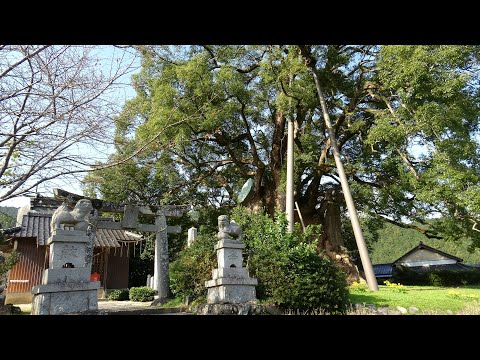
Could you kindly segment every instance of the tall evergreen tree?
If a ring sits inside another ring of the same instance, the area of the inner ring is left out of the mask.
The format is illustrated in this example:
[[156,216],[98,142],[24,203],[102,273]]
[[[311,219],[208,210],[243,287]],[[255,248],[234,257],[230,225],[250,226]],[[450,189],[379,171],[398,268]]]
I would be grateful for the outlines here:
[[[245,205],[253,209],[262,209],[271,214],[285,206],[286,130],[287,119],[293,119],[295,126],[295,198],[305,224],[322,223],[325,235],[320,244],[334,255],[342,252],[341,217],[343,207],[338,178],[313,79],[298,46],[141,46],[142,70],[134,79],[137,97],[128,102],[116,122],[116,154],[85,180],[90,191],[114,200],[166,203],[188,201],[197,205],[231,207],[237,205],[237,193],[248,178],[254,179],[254,194]],[[478,144],[479,106],[479,46],[377,46],[329,45],[304,47],[315,62],[356,205],[364,221],[383,219],[402,227],[413,228],[431,238],[453,238],[467,235],[480,247],[480,236],[475,229],[480,217],[479,148]],[[432,224],[425,221],[440,214],[443,219]]]

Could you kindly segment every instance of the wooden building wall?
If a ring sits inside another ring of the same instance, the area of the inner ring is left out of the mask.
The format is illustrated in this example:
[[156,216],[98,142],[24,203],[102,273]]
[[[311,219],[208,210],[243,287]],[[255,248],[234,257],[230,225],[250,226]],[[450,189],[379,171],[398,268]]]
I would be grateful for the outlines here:
[[95,248],[95,250],[92,265],[92,273],[96,272],[100,274],[101,287],[105,289],[119,289],[128,288],[129,268],[129,259],[127,251],[120,251],[120,249],[104,248]]
[[119,289],[128,288],[129,268],[129,259],[127,251],[119,252],[110,251],[107,264],[107,279],[106,281],[107,289]]
[[[47,266],[45,256],[46,246],[39,246],[37,247],[35,238],[26,238],[17,241],[17,250],[20,254],[19,262],[11,269],[9,274],[6,292],[7,295],[6,302],[9,303],[9,299],[13,303],[18,296],[14,294],[27,293],[31,294],[32,287],[41,283],[44,268]],[[22,301],[28,301],[28,299],[22,299]]]
[[[41,246],[37,247],[35,238],[22,238],[17,241],[17,249],[20,253],[20,258],[16,265],[10,270],[6,292],[6,303],[27,303],[31,302],[32,296],[31,291],[33,286],[41,284],[42,277],[44,269],[48,268],[48,256],[45,255],[49,247]],[[101,287],[104,288],[104,282],[106,278],[106,289],[113,289],[128,288],[129,268],[129,259],[127,251],[115,251],[112,249],[95,247],[95,253],[102,253],[101,265],[97,263],[101,260],[98,256],[94,258],[92,266],[92,273],[96,271],[101,274]]]

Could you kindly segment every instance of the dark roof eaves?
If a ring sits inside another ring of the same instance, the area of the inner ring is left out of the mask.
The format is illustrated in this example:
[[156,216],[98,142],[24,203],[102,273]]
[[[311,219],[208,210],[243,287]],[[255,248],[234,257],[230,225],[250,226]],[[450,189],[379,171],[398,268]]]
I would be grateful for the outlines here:
[[394,265],[402,259],[409,255],[415,251],[420,249],[425,248],[441,255],[443,255],[456,260],[459,262],[463,262],[463,259],[460,258],[442,251],[429,246],[421,242],[419,242],[421,243],[406,253],[396,260],[392,262],[392,265]]

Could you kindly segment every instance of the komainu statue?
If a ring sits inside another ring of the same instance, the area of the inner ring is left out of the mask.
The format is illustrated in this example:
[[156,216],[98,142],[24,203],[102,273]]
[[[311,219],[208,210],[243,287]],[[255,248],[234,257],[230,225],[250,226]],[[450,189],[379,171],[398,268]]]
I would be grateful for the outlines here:
[[76,204],[73,210],[70,210],[66,202],[62,203],[60,207],[56,209],[52,216],[51,225],[51,234],[56,229],[60,229],[61,224],[73,225],[75,230],[87,230],[88,226],[88,222],[87,218],[90,213],[93,209],[91,201],[86,199],[80,199]]
[[226,240],[224,239],[233,240],[237,240],[242,241],[242,231],[239,225],[234,222],[232,219],[231,223],[227,215],[220,215],[218,218],[218,223],[219,231],[217,234],[217,238],[220,240]]

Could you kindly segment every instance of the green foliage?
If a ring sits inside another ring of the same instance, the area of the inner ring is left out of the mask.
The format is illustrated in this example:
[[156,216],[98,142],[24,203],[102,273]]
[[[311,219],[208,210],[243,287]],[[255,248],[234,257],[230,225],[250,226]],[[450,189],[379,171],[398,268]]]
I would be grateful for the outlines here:
[[[205,208],[212,206],[229,212],[236,204],[236,195],[247,178],[262,179],[253,205],[262,207],[272,216],[280,204],[278,200],[284,191],[285,167],[284,134],[287,120],[296,118],[295,145],[295,182],[296,198],[302,214],[308,214],[309,222],[320,223],[322,215],[315,210],[316,199],[325,189],[325,184],[335,177],[335,168],[323,121],[319,115],[320,107],[311,73],[299,55],[298,46],[221,46],[142,46],[142,71],[133,78],[137,97],[128,102],[116,120],[116,152],[108,162],[122,161],[121,165],[94,172],[85,180],[91,191],[114,201],[153,203],[190,202]],[[418,46],[319,45],[308,47],[316,61],[316,68],[330,115],[335,126],[356,206],[367,221],[384,216],[398,222],[424,224],[431,233],[453,241],[464,238],[480,248],[480,233],[471,227],[480,220],[480,153],[478,137],[480,107],[478,82],[480,46]],[[356,247],[352,236],[346,236],[346,245],[352,252]],[[427,222],[433,215],[443,217],[435,223]],[[352,233],[346,224],[343,230],[348,235]]]
[[405,267],[397,267],[394,271],[392,281],[397,281],[407,285],[425,285],[449,287],[455,286],[480,284],[480,271],[477,269],[465,270],[461,271],[457,270],[440,270],[418,271]]
[[134,287],[130,288],[129,293],[129,299],[132,301],[144,302],[153,301],[154,297],[157,293],[157,291],[151,288],[145,286],[143,287]]
[[291,233],[287,233],[287,222],[284,214],[278,213],[274,220],[265,215],[250,213],[242,208],[236,208],[233,213],[232,217],[242,228],[248,256],[247,265],[250,275],[258,279],[257,294],[258,299],[271,298],[285,309],[307,312],[321,309],[330,314],[344,313],[348,302],[348,293],[345,275],[333,262],[317,254],[315,238],[318,237],[318,227],[310,227],[305,233],[301,233],[298,227]]
[[14,207],[8,207],[0,206],[0,229],[4,229],[11,228],[17,226],[16,219],[18,208]]
[[159,307],[164,308],[176,308],[185,306],[185,299],[180,297],[176,297],[166,301],[165,303],[159,305]]
[[357,292],[361,293],[365,292],[370,291],[367,284],[364,282],[360,282],[354,281],[349,287]]
[[217,267],[217,258],[213,247],[217,240],[215,233],[203,233],[199,232],[196,241],[189,247],[184,249],[179,255],[176,260],[170,264],[170,289],[175,297],[183,297],[190,296],[192,300],[199,298],[206,297],[207,290],[205,287],[205,281],[210,280],[212,276],[212,270]]
[[475,285],[480,284],[480,272],[476,268],[471,270],[460,271],[448,270],[434,270],[427,273],[427,284],[431,284],[433,286],[450,286],[471,285]]
[[384,283],[387,287],[388,288],[392,290],[392,291],[404,293],[407,292],[407,288],[403,285],[399,283],[396,283],[385,280]]
[[[242,207],[233,210],[232,218],[243,228],[243,240],[246,245],[246,266],[251,276],[258,279],[257,296],[259,300],[269,299],[279,304],[284,308],[307,312],[321,309],[329,313],[342,313],[346,311],[348,293],[345,274],[329,260],[319,256],[316,251],[316,239],[319,235],[319,227],[311,226],[302,234],[298,226],[292,235],[286,231],[286,220],[284,215],[278,214],[274,222],[267,215],[250,214]],[[216,256],[213,247],[216,242],[216,233],[201,234],[191,247],[185,249],[170,266],[170,284],[172,292],[176,297],[190,296],[192,301],[202,301],[206,295],[205,281],[210,280],[213,269],[217,267]]]
[[460,291],[449,291],[447,295],[455,299],[458,299],[466,301],[476,301],[480,300],[480,298],[478,295],[461,293]]
[[124,301],[129,300],[130,295],[129,293],[129,289],[114,289],[108,292],[107,298],[108,300],[119,301]]
[[[381,221],[377,221],[381,228],[378,231],[378,240],[372,241],[365,235],[366,241],[369,241],[369,245],[371,260],[373,264],[384,263],[389,263],[396,260],[416,246],[421,242],[436,249],[443,251],[463,259],[463,262],[467,264],[475,264],[480,263],[480,249],[475,247],[470,238],[461,238],[456,241],[440,239],[431,239],[422,234],[418,230],[401,228],[392,224]],[[440,220],[436,219],[431,221],[435,223]]]
[[155,237],[150,234],[149,235],[145,241],[144,246],[140,255],[140,259],[145,261],[149,260],[153,261],[155,256]]
[[149,259],[143,259],[139,256],[131,256],[129,260],[129,278],[128,283],[130,287],[140,287],[145,285],[148,274],[152,275],[154,270],[154,261]]
[[12,251],[11,253],[7,254],[5,254],[5,258],[4,262],[0,262],[0,277],[6,274],[18,261],[20,257],[20,253],[17,251]]

